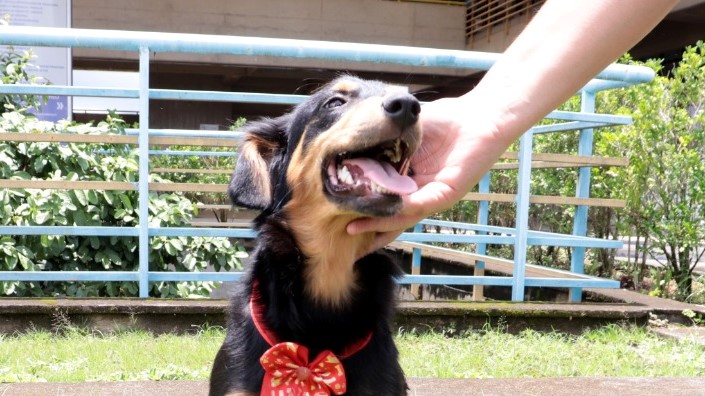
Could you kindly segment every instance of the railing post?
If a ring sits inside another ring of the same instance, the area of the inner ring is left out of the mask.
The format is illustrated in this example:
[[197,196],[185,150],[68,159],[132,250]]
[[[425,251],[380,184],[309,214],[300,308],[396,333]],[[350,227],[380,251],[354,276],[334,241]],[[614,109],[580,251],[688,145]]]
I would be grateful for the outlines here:
[[[484,200],[478,202],[478,210],[477,223],[480,225],[488,225],[489,215],[489,201]],[[489,171],[480,181],[478,188],[479,193],[490,193],[490,187],[491,175]],[[484,301],[484,286],[480,284],[473,285],[473,301]],[[485,276],[485,262],[479,260],[475,262],[474,276]],[[476,253],[480,255],[486,255],[487,251],[487,243],[478,243],[476,249]],[[477,234],[484,235],[487,233],[483,231],[478,231]]]
[[[413,248],[412,255],[411,275],[421,275],[421,249],[417,248]],[[412,296],[417,299],[422,299],[422,292],[420,284],[412,284],[410,288]],[[414,227],[413,232],[415,233],[419,233],[423,232],[423,226],[421,223],[417,223]]]
[[[578,205],[575,210],[573,230],[573,235],[580,236],[587,236],[588,205]],[[590,197],[591,167],[581,167],[579,170],[576,191],[576,197],[581,198],[586,198]],[[578,150],[578,156],[591,156],[593,151],[593,128],[581,130],[579,137]],[[574,247],[571,259],[571,271],[575,273],[584,274],[585,247]],[[595,93],[584,90],[581,95],[581,112],[586,113],[594,113],[595,109]],[[569,297],[570,302],[580,302],[582,299],[582,288],[570,288]]]
[[519,162],[518,177],[518,186],[516,208],[516,222],[515,226],[516,230],[514,249],[514,264],[512,286],[512,301],[523,301],[525,289],[525,272],[527,252],[528,224],[528,220],[530,189],[530,184],[533,138],[533,132],[529,130],[523,134],[520,140],[520,146],[518,158]]
[[149,48],[141,45],[139,53],[139,128],[138,143],[139,173],[138,188],[139,222],[139,265],[138,269],[139,283],[139,298],[147,298],[149,294],[149,192],[149,79]]

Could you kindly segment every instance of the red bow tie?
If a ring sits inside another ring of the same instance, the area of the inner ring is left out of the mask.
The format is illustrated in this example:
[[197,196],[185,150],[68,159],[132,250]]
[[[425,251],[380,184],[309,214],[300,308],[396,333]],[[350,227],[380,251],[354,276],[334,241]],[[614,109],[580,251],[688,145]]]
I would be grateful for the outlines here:
[[346,380],[343,366],[337,357],[330,351],[323,351],[309,364],[309,352],[306,347],[290,342],[283,342],[275,345],[263,354],[260,361],[265,371],[261,392],[261,396],[330,396],[331,392],[336,395],[340,395],[346,392]]
[[272,347],[264,353],[260,359],[261,364],[265,370],[265,374],[261,390],[261,396],[328,396],[332,393],[336,395],[340,395],[346,392],[346,380],[344,368],[339,359],[345,359],[355,354],[367,346],[372,338],[373,333],[369,332],[365,337],[352,343],[344,348],[337,356],[328,350],[322,352],[309,364],[309,350],[304,346],[290,342],[281,342],[273,331],[268,328],[264,319],[264,306],[262,302],[256,279],[253,284],[250,307],[253,322],[258,331],[267,343]]

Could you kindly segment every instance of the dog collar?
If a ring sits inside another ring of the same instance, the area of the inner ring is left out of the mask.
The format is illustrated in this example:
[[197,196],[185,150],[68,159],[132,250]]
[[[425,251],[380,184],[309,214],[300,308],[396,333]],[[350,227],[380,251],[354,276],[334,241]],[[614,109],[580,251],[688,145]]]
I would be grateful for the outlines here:
[[260,334],[271,347],[260,357],[260,362],[265,371],[261,392],[261,396],[279,394],[309,396],[328,396],[332,393],[336,395],[344,394],[347,390],[344,368],[340,360],[348,358],[366,347],[372,338],[372,332],[368,333],[365,337],[347,346],[336,356],[330,349],[320,352],[313,361],[309,362],[309,351],[305,346],[290,342],[281,341],[271,329],[267,327],[264,318],[265,307],[262,303],[257,280],[254,280],[249,304],[252,318],[255,326]]

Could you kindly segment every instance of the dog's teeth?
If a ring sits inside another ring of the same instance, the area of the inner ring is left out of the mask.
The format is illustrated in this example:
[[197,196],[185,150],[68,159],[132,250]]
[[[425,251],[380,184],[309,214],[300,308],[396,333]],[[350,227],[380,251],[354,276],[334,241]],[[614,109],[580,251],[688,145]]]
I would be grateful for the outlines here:
[[337,175],[339,180],[340,181],[346,184],[353,184],[353,178],[351,174],[346,166],[343,166],[339,168],[338,169]]
[[372,181],[370,181],[369,186],[371,191],[382,194],[392,194],[392,192],[384,187]]
[[385,149],[383,153],[389,160],[390,162],[394,163],[398,163],[401,159],[402,157],[401,142],[398,138],[394,143],[394,147]]
[[399,139],[398,138],[395,142],[395,153],[393,161],[395,162],[399,162],[401,159],[402,155],[401,144],[401,140]]
[[396,154],[394,150],[390,149],[385,149],[384,151],[384,155],[392,161],[394,161],[395,156]]

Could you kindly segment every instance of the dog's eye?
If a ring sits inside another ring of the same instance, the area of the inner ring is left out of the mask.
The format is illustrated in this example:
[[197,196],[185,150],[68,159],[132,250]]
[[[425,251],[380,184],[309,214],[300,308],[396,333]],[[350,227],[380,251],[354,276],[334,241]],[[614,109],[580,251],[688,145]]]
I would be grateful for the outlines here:
[[324,108],[330,109],[333,108],[339,107],[345,104],[346,102],[343,98],[337,97],[335,97],[330,99],[324,104]]

